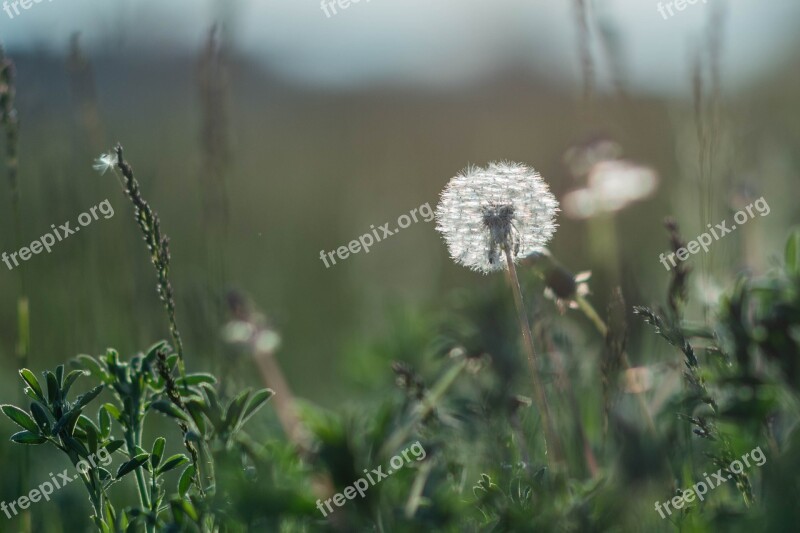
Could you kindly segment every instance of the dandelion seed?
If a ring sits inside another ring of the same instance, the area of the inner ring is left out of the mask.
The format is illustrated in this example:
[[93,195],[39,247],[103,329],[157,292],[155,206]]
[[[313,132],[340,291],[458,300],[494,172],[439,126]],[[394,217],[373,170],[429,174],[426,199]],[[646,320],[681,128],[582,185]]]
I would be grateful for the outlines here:
[[102,176],[110,169],[114,170],[117,160],[116,155],[111,152],[102,155],[94,161],[93,168],[100,173]]
[[534,170],[522,164],[507,162],[493,162],[486,168],[468,168],[450,181],[442,193],[436,214],[438,231],[442,234],[453,260],[473,270],[487,273],[508,268],[503,257],[507,247],[514,261],[531,253],[541,251],[557,229],[554,220],[558,207],[558,203],[541,176]]

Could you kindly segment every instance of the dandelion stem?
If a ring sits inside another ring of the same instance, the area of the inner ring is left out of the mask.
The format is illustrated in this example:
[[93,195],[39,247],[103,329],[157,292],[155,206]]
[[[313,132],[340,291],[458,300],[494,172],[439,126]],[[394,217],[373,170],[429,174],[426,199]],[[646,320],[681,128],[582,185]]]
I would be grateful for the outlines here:
[[542,418],[546,436],[545,443],[551,447],[553,454],[548,456],[552,467],[563,461],[563,449],[553,425],[553,421],[537,365],[537,359],[530,327],[523,301],[521,289],[509,246],[503,246],[508,266],[508,275],[514,297],[516,308],[528,361],[531,369],[535,399]]

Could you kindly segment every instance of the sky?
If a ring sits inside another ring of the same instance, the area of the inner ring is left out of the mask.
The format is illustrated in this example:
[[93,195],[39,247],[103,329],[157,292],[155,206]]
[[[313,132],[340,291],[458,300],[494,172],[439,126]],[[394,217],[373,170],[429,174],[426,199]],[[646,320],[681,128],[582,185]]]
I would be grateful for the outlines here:
[[[12,18],[0,11],[0,41],[10,48],[29,47],[63,48],[70,34],[80,30],[87,45],[97,48],[138,47],[195,51],[213,20],[224,20],[237,48],[293,83],[324,87],[347,88],[379,83],[445,87],[484,80],[509,65],[573,84],[580,79],[573,4],[570,0],[361,0],[344,8],[323,7],[319,0],[41,0]],[[616,30],[627,68],[627,86],[637,92],[674,95],[688,94],[690,59],[705,46],[702,35],[713,10],[727,3],[722,76],[727,87],[745,87],[779,66],[788,53],[800,51],[800,3],[795,0],[698,0],[669,16],[665,6],[676,0],[593,0],[592,30],[596,32],[599,25]],[[664,5],[667,19],[659,13],[658,4]],[[607,72],[606,65],[599,63],[598,72]]]

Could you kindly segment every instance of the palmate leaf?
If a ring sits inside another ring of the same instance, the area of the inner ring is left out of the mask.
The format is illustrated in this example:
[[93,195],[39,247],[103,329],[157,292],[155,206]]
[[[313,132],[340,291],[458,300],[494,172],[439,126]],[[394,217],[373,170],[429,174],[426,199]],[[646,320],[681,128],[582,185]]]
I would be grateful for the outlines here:
[[40,430],[38,426],[27,412],[13,405],[8,404],[0,406],[0,408],[4,414],[19,426],[35,434],[38,434]]

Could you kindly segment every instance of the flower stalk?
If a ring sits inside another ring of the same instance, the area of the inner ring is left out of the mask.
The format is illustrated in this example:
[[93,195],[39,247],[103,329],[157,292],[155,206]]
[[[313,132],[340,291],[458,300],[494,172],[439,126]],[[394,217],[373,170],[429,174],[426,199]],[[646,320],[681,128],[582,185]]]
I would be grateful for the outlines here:
[[523,344],[531,370],[535,400],[540,413],[545,431],[545,442],[552,452],[548,456],[552,468],[564,461],[563,448],[558,435],[555,429],[547,398],[538,367],[538,362],[528,319],[516,270],[509,246],[503,246],[508,267],[508,277],[512,290],[523,339]]

